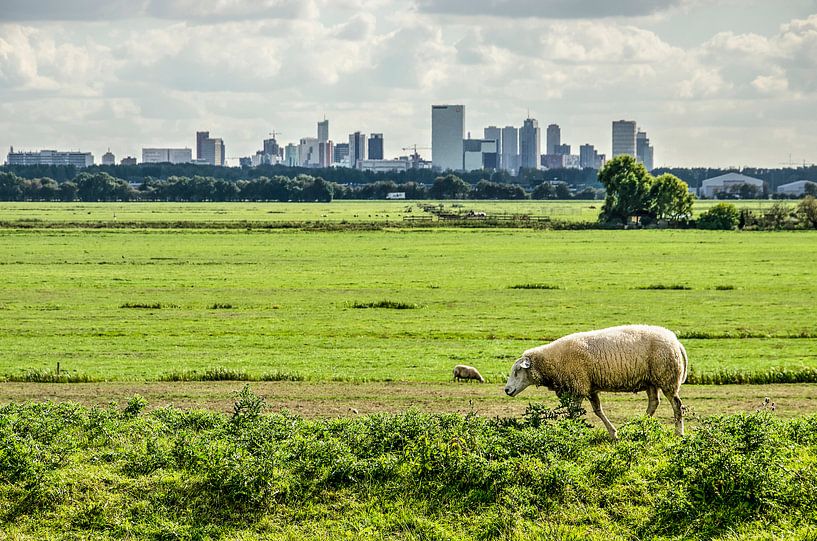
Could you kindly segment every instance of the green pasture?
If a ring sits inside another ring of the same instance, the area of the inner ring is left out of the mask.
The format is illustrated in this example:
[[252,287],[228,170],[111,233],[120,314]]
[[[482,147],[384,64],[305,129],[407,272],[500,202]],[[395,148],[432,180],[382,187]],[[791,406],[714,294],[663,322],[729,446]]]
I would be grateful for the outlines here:
[[[682,336],[696,374],[727,370],[759,372],[774,368],[817,368],[817,232],[718,232],[689,230],[599,231],[467,230],[459,229],[308,232],[293,230],[253,231],[237,230],[23,229],[0,229],[0,373],[17,377],[33,370],[52,370],[59,361],[63,370],[102,379],[138,381],[159,379],[173,372],[227,368],[257,376],[272,374],[320,380],[365,380],[446,381],[453,365],[462,362],[477,366],[491,381],[500,381],[521,351],[570,332],[626,323],[649,323],[667,326]],[[228,205],[88,205],[98,213],[149,212],[151,208],[182,216],[208,208],[232,208]],[[355,303],[404,302],[410,309],[354,308]],[[334,203],[344,214],[358,208],[407,204],[383,203]],[[242,213],[278,208],[289,210],[290,205],[236,205]],[[85,205],[31,205],[28,209],[46,208],[62,214]],[[685,287],[690,289],[642,289],[654,286]],[[552,289],[513,289],[528,284]],[[17,206],[2,205],[5,215]]]
[[[212,223],[246,222],[267,223],[319,221],[324,222],[400,222],[406,217],[432,217],[421,209],[420,205],[442,205],[446,211],[453,212],[472,210],[492,214],[525,214],[533,216],[547,216],[554,220],[576,222],[597,220],[603,201],[467,201],[336,201],[329,203],[151,203],[0,203],[0,222],[30,226],[39,223],[69,223],[106,224],[112,222],[137,223],[177,222]],[[776,202],[769,200],[732,201],[740,208],[749,208],[759,213]],[[694,208],[696,216],[713,205],[718,201],[696,201]],[[792,206],[797,202],[786,201]]]

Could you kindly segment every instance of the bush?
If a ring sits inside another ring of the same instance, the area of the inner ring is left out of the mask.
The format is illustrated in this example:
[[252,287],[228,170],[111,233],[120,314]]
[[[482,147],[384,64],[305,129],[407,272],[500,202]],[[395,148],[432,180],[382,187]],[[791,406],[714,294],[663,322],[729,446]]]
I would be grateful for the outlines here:
[[701,215],[697,221],[698,228],[716,230],[731,230],[738,226],[740,218],[740,214],[735,205],[728,203],[718,203]]

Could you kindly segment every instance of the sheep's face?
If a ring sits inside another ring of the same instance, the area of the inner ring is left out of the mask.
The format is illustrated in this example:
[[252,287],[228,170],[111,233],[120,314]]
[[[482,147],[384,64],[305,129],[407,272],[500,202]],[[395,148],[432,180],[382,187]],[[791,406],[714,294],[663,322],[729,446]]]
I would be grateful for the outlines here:
[[523,356],[514,363],[511,372],[504,390],[507,395],[513,397],[517,395],[527,387],[535,383],[531,375],[531,361],[527,356]]

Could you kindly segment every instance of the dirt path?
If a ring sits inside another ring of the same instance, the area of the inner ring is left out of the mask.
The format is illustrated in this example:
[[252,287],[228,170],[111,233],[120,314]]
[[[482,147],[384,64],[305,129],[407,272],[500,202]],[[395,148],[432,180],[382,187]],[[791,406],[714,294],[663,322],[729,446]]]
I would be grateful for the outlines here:
[[[505,396],[499,384],[376,383],[298,382],[253,382],[252,391],[265,398],[272,412],[285,408],[304,417],[329,417],[382,412],[398,412],[413,407],[430,412],[474,412],[484,416],[520,416],[529,402],[542,402],[551,407],[558,404],[553,394],[543,389],[530,389],[514,400]],[[49,400],[77,402],[88,405],[106,405],[113,401],[122,404],[136,393],[148,400],[150,408],[171,404],[184,409],[208,409],[231,411],[235,392],[244,387],[242,382],[185,382],[175,383],[153,382],[112,382],[80,384],[0,383],[0,403]],[[683,386],[682,393],[685,405],[700,416],[741,411],[754,411],[767,396],[776,403],[778,413],[785,417],[817,412],[817,384],[777,385]],[[647,404],[646,394],[602,393],[602,404],[615,424],[644,412]],[[657,411],[659,418],[670,421],[672,413],[665,400]],[[587,418],[596,424],[597,419],[590,413]]]

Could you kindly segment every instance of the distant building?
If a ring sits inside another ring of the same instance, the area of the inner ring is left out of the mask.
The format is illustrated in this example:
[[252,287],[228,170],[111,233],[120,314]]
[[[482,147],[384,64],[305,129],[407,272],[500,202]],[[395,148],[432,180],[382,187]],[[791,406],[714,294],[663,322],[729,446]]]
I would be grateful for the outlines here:
[[754,187],[758,194],[762,193],[764,188],[764,181],[759,179],[734,172],[724,174],[702,181],[699,192],[702,197],[708,198],[712,198],[722,193],[729,194],[739,192],[740,188],[746,185]]
[[561,144],[560,126],[556,124],[551,124],[547,126],[546,135],[546,154],[561,154],[556,150]]
[[141,163],[168,163],[175,164],[192,162],[192,150],[189,148],[143,148]]
[[334,151],[333,153],[334,163],[341,163],[348,160],[349,152],[349,143],[339,143],[334,146]]
[[357,167],[362,170],[372,172],[382,172],[387,173],[404,171],[408,170],[410,166],[410,162],[405,160],[368,159],[367,159],[358,160]]
[[636,156],[636,121],[619,120],[612,123],[612,157],[614,158],[620,155],[625,155]]
[[300,146],[290,143],[285,146],[284,152],[284,162],[286,166],[291,167],[295,167],[300,166],[300,157],[299,152]]
[[386,194],[386,199],[393,200],[402,199],[406,199],[406,193],[404,192],[390,192]]
[[319,155],[318,158],[320,168],[325,168],[330,167],[333,163],[333,145],[332,141],[318,141],[318,151]]
[[598,154],[594,146],[590,144],[585,144],[580,146],[579,158],[580,160],[580,167],[584,169],[584,168],[588,168],[597,169],[597,160]]
[[102,165],[115,165],[115,156],[114,154],[110,152],[110,148],[106,153],[102,155],[101,162]]
[[649,172],[654,168],[653,157],[653,149],[647,136],[646,132],[639,130],[636,135],[636,157],[639,163],[642,163]]
[[541,165],[547,169],[569,169],[580,168],[580,158],[578,155],[564,154],[547,154],[541,156]]
[[308,137],[300,139],[298,147],[299,166],[306,167],[320,167],[319,155],[318,140],[317,138]]
[[318,142],[325,142],[329,141],[329,120],[325,119],[317,123],[317,134]]
[[92,154],[87,152],[79,152],[48,150],[43,150],[32,152],[15,152],[11,147],[7,157],[7,161],[8,165],[72,165],[78,168],[84,168],[94,165],[94,158]]
[[263,140],[263,144],[262,151],[263,149],[263,154],[270,157],[269,162],[271,163],[273,161],[271,157],[282,157],[282,149],[275,138],[275,137]]
[[801,196],[807,193],[817,194],[817,183],[807,180],[800,180],[778,186],[777,191],[778,194],[790,196]]
[[383,133],[372,133],[368,139],[367,156],[369,160],[383,160],[384,156],[383,141]]
[[529,118],[524,121],[523,126],[519,131],[519,140],[520,168],[535,169],[539,169],[540,158],[541,136],[537,120]]
[[240,157],[239,160],[239,166],[242,168],[249,168],[257,165],[253,163],[254,161],[254,157]]
[[349,135],[349,152],[348,156],[349,162],[349,167],[354,168],[358,168],[358,162],[366,159],[366,133],[356,132]]
[[432,158],[433,168],[440,171],[452,170],[459,171],[463,169],[463,143],[465,120],[465,107],[461,105],[432,105]]
[[127,156],[129,157],[124,158],[120,161],[120,165],[127,166],[133,166],[137,165],[137,159],[134,157]]
[[463,170],[470,171],[484,169],[497,169],[497,144],[495,140],[491,139],[464,139],[463,144],[464,153],[463,160]]
[[202,150],[202,156],[196,159],[202,160],[211,165],[220,166],[225,165],[225,149],[223,141],[221,138],[208,138],[203,141],[201,146]]
[[503,169],[504,167],[502,159],[503,155],[502,134],[502,129],[495,126],[490,126],[483,129],[483,139],[496,141],[497,147],[497,169]]
[[571,153],[571,146],[568,144],[560,144],[554,146],[554,150],[553,154],[562,155],[570,155]]
[[519,166],[518,129],[512,126],[507,126],[501,129],[502,137],[501,135],[502,142],[500,163],[500,167],[514,175],[517,173]]
[[209,131],[196,131],[196,160],[204,160],[203,154],[204,150],[204,143],[209,137]]

